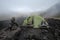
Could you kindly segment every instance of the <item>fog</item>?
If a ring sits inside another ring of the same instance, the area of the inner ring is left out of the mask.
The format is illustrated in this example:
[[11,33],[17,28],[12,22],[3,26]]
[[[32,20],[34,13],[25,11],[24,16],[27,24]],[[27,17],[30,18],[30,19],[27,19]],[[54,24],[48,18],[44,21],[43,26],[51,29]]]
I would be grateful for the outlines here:
[[[50,17],[54,15],[56,15],[57,12],[59,12],[57,11],[58,10],[57,7],[53,6],[56,5],[58,3],[59,4],[60,0],[0,0],[0,20],[7,20],[7,19],[10,19],[11,17],[21,17],[21,16],[28,16],[32,14],[39,14],[40,15],[43,14],[44,17]],[[53,10],[51,11],[51,10]],[[57,10],[56,9],[57,9]]]

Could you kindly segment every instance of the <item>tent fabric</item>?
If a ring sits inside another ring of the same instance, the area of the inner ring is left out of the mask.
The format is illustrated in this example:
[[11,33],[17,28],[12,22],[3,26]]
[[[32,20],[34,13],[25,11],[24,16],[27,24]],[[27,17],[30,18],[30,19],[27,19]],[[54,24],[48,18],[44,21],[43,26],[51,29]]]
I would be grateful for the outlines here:
[[[23,25],[32,24],[33,25],[33,28],[40,28],[42,20],[43,21],[45,21],[43,17],[39,16],[34,15],[36,16],[31,16],[25,19],[23,23]],[[32,22],[33,22],[34,23],[32,23]]]

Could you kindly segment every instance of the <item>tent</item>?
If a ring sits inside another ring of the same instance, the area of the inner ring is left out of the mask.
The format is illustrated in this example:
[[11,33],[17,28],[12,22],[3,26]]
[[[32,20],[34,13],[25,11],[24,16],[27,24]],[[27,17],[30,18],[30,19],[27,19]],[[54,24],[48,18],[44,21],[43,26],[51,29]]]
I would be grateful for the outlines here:
[[[40,28],[40,27],[42,24],[42,22],[46,24],[48,25],[48,24],[44,19],[43,17],[36,15],[32,16],[30,16],[24,20],[23,25],[29,25],[27,24],[33,25],[33,28]],[[45,22],[46,22],[47,23],[45,23]]]

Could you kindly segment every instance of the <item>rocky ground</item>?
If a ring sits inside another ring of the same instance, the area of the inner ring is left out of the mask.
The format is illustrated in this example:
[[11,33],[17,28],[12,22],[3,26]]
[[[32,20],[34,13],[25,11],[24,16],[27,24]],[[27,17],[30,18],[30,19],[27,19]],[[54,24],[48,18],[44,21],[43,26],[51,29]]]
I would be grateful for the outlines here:
[[21,35],[17,36],[18,38],[16,39],[21,40],[30,40],[28,39],[33,40],[60,40],[60,19],[54,18],[47,18],[46,20],[48,23],[50,27],[49,29],[37,29],[27,28],[23,29],[23,31],[19,34]]
[[50,27],[49,29],[38,29],[26,28],[22,28],[22,30],[21,31],[16,33],[13,37],[12,40],[30,40],[28,39],[33,40],[60,40],[60,19],[54,18],[47,18],[46,20],[48,23]]
[[56,40],[60,40],[60,18],[48,18],[47,21],[51,29],[51,33],[54,35],[55,39]]

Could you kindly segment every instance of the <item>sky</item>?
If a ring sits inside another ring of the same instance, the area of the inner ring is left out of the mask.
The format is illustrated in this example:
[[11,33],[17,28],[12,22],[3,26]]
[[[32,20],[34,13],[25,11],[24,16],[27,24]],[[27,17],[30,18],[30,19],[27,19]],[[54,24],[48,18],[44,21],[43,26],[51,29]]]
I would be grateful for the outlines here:
[[60,1],[58,0],[0,0],[0,12],[7,11],[22,12],[28,12],[39,11],[43,11],[47,9],[58,2]]
[[[30,15],[31,13],[30,12],[45,11],[46,10],[57,3],[60,2],[60,0],[0,0],[0,20],[6,20],[13,16],[13,17],[17,16],[15,17],[20,16],[21,16],[22,12],[24,15]],[[10,12],[15,12],[13,13]],[[17,14],[17,12],[18,12],[18,13]]]

